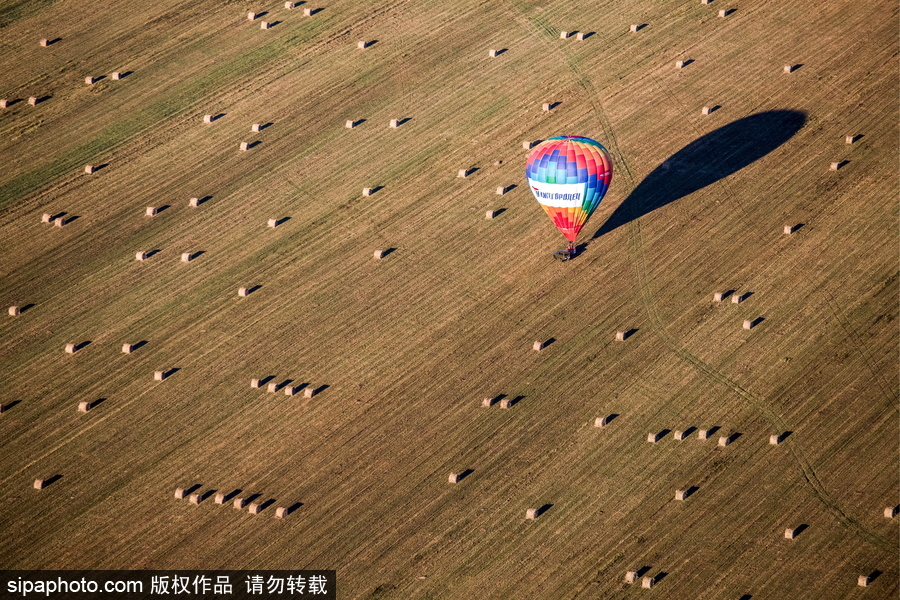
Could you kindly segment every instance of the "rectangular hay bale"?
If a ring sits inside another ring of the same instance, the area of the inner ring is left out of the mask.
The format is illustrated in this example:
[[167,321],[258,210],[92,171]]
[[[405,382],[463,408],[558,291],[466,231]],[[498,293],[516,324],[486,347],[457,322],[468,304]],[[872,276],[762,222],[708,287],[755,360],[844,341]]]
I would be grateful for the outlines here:
[[148,206],[147,208],[146,206],[145,216],[149,216],[152,217],[157,215],[159,211],[159,207],[152,207]]

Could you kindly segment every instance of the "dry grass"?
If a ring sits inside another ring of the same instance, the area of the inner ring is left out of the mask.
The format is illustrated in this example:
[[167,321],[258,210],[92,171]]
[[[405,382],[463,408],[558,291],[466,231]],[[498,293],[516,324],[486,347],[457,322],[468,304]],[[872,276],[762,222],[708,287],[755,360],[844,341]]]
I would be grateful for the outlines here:
[[[883,518],[898,494],[896,141],[898,134],[896,51],[898,8],[891,3],[763,3],[717,18],[718,6],[691,2],[589,5],[585,2],[421,3],[336,0],[310,19],[297,10],[269,9],[280,25],[262,34],[242,3],[97,3],[51,3],[4,26],[0,97],[53,96],[33,107],[22,101],[0,111],[0,303],[34,307],[0,321],[1,404],[20,401],[0,417],[0,480],[8,500],[0,505],[3,568],[335,568],[344,598],[598,598],[624,594],[623,572],[644,565],[669,573],[656,586],[667,597],[845,598],[856,590],[856,575],[881,569],[866,594],[898,595],[897,519]],[[737,119],[776,108],[805,111],[807,123],[783,145],[738,172],[599,237],[574,261],[556,264],[549,255],[565,243],[531,197],[523,177],[523,142],[573,132],[599,139],[612,151],[617,169],[609,194],[582,235],[585,242],[650,172],[689,143]],[[192,482],[227,489],[263,489],[282,506],[304,502],[288,520],[259,517],[171,500],[173,486]],[[327,383],[327,393],[300,401],[247,388],[247,379],[270,374]],[[711,439],[644,441],[648,430],[722,427]],[[88,418],[72,418],[73,392],[110,400]],[[482,409],[474,399],[499,391],[519,400],[512,410]],[[268,123],[252,152],[235,152],[250,123]],[[114,84],[83,85],[83,73],[133,72]],[[65,475],[41,493],[27,494],[35,472]],[[79,217],[60,230],[40,223],[36,215],[62,212]],[[754,292],[741,304],[712,302],[713,289]],[[576,26],[595,33],[581,41],[559,39],[559,30]],[[249,303],[233,293],[246,280],[262,284]],[[59,349],[73,339],[92,341],[87,351],[68,356]],[[147,375],[162,365],[180,370],[160,385]],[[610,334],[624,323],[639,331],[623,345]],[[474,474],[451,487],[445,477],[462,464]],[[182,202],[198,189],[212,196],[198,210]],[[259,232],[272,214],[290,216],[285,226]],[[788,544],[782,533],[799,522],[810,527]],[[688,482],[699,489],[683,503],[672,496]],[[138,353],[123,355],[122,342],[148,340]],[[183,249],[205,253],[187,266],[177,260]],[[526,523],[525,510],[547,503],[550,510]],[[398,114],[411,119],[397,130],[383,126]],[[712,98],[723,107],[703,117],[699,109]],[[609,427],[594,428],[593,418],[616,413]],[[715,444],[725,432],[742,433],[725,448]],[[496,186],[517,182],[497,206]],[[109,165],[88,177],[81,171],[88,162]],[[466,179],[455,178],[460,164],[479,168]],[[769,446],[768,435],[792,431],[779,446]],[[368,198],[358,192],[375,181],[384,188]],[[396,248],[381,261],[372,260],[373,248]],[[356,39],[379,40],[365,52],[355,50]],[[746,332],[739,323],[761,316],[766,320]],[[171,205],[149,220],[143,207]],[[143,263],[128,253],[161,250]],[[792,236],[782,234],[784,223],[804,223]],[[48,35],[62,40],[43,49],[35,41]],[[546,114],[540,104],[551,97],[561,104]],[[541,353],[531,343],[555,338]],[[203,114],[225,114],[207,126]],[[509,49],[490,59],[487,47]],[[345,130],[346,118],[367,121]],[[489,222],[480,215],[506,208]],[[630,23],[649,24],[634,36]]]

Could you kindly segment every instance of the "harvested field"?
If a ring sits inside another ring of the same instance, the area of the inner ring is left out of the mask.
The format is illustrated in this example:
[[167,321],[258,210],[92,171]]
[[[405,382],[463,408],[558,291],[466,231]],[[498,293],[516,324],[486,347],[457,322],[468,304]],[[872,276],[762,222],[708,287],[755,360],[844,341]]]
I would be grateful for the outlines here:
[[[309,19],[299,10],[209,0],[132,3],[86,0],[1,7],[0,98],[19,98],[0,113],[0,302],[28,309],[0,320],[0,468],[2,569],[336,569],[341,598],[590,599],[652,594],[674,599],[898,597],[898,518],[884,518],[900,494],[898,394],[898,22],[897,3],[770,3],[725,6],[692,0],[622,3],[333,0]],[[588,246],[564,264],[551,258],[566,243],[534,200],[524,178],[524,142],[565,134],[592,136],[611,150],[615,171],[609,192],[578,240]],[[171,490],[194,484],[224,492],[262,490],[274,503],[258,515],[175,500]],[[292,386],[327,384],[327,392],[308,399],[248,388],[248,379],[269,377]],[[646,434],[691,426],[715,433],[646,443]],[[623,583],[623,574],[645,564],[656,592]],[[75,396],[110,399],[86,416],[72,410]],[[237,152],[250,123],[264,123],[250,152]],[[512,409],[482,408],[479,398],[505,392]],[[61,230],[39,221],[62,208],[70,220]],[[118,71],[125,77],[84,85],[84,74]],[[270,31],[247,19],[247,10],[269,10]],[[66,474],[40,492],[30,489],[36,476]],[[712,301],[716,291],[740,290],[743,302]],[[249,281],[263,284],[249,299],[234,293]],[[474,473],[453,486],[446,478],[464,466]],[[76,339],[92,342],[71,356],[60,350]],[[782,532],[801,523],[810,527],[788,543]],[[165,366],[178,374],[157,383],[149,374]],[[303,508],[279,520],[275,510],[298,502]],[[263,228],[271,216],[291,215],[283,227]],[[206,193],[201,209],[185,206],[184,198]],[[143,340],[140,352],[122,354],[122,343]],[[613,338],[624,326],[638,332],[622,344]],[[165,206],[159,217],[145,218],[146,206]],[[879,571],[862,591],[857,576]],[[559,39],[574,27],[592,35]],[[673,492],[697,487],[683,503]],[[86,177],[83,165],[108,165]],[[181,265],[186,249],[200,258]],[[361,53],[358,40],[378,40]]]

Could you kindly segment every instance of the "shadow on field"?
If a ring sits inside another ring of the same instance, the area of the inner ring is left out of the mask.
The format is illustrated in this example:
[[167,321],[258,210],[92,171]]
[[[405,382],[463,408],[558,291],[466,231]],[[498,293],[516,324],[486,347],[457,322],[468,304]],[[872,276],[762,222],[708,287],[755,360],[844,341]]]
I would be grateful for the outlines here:
[[768,154],[789,140],[806,123],[806,113],[794,110],[774,110],[755,114],[730,123],[695,140],[674,154],[651,172],[614,211],[609,218],[591,238],[596,239],[653,211],[729,176]]

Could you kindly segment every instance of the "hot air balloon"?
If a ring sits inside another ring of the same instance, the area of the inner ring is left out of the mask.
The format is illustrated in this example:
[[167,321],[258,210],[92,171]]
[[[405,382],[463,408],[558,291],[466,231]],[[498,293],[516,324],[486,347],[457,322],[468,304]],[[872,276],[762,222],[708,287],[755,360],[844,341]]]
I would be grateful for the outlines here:
[[599,143],[589,138],[577,136],[558,136],[546,140],[532,149],[527,158],[526,176],[533,194],[555,225],[570,242],[569,248],[573,249],[578,234],[605,194],[612,176],[612,160],[607,150]]

